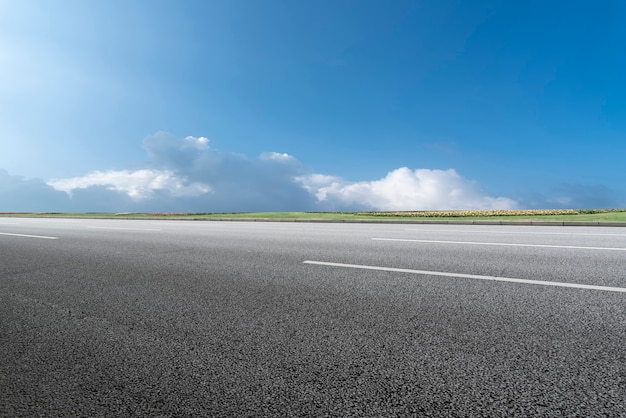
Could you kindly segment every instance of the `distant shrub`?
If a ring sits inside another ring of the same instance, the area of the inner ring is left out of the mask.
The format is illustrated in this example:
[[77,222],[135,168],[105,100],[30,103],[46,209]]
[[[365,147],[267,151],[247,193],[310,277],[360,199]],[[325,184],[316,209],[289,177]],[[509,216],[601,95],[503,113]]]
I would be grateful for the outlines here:
[[619,212],[626,212],[626,209],[530,209],[526,210],[465,210],[443,211],[386,211],[364,212],[354,212],[355,215],[366,215],[386,217],[477,217],[510,216],[537,216],[560,215],[594,214],[598,213]]

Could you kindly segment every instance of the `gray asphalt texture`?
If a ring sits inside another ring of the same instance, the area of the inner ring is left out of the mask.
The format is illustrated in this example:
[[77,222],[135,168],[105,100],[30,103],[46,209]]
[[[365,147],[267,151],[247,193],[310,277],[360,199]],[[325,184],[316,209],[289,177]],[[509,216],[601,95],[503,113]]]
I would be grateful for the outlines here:
[[[599,248],[626,248],[625,228],[577,227],[339,224],[33,219],[1,218],[0,233],[52,236],[55,240],[0,234],[0,417],[104,417],[232,417],[285,416],[388,417],[626,417],[626,293],[354,269],[304,264],[307,260],[599,285],[626,288],[626,252]],[[597,249],[467,245],[455,241],[593,247]],[[451,241],[444,243],[378,241],[371,238],[390,238]]]

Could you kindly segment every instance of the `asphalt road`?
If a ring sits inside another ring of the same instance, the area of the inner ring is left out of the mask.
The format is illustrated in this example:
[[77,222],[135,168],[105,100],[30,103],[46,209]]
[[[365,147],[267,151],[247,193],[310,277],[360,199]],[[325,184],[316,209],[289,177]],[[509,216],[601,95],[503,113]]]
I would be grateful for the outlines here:
[[99,416],[254,417],[259,416],[610,417],[626,417],[626,228],[345,224],[38,219],[0,218],[0,415],[8,417],[51,416]]

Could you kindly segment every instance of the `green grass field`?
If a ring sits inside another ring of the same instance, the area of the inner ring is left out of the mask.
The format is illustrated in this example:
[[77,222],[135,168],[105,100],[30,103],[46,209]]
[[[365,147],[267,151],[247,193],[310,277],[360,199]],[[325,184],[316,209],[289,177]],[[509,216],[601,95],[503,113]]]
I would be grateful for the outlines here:
[[382,221],[489,221],[576,222],[626,222],[626,209],[592,209],[590,210],[522,210],[500,211],[432,211],[410,212],[261,212],[227,213],[111,213],[95,212],[91,213],[9,212],[0,212],[0,216],[43,217],[70,217],[134,219],[201,219],[283,220],[365,221],[369,220]]

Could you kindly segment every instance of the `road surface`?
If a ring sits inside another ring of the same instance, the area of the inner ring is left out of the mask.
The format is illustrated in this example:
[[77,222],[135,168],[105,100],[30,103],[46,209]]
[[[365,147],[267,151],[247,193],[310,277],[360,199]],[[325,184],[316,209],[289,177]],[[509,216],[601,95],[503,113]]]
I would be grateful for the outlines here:
[[167,416],[186,417],[271,416],[596,417],[626,417],[626,228],[244,222],[215,222],[0,218],[0,416]]

